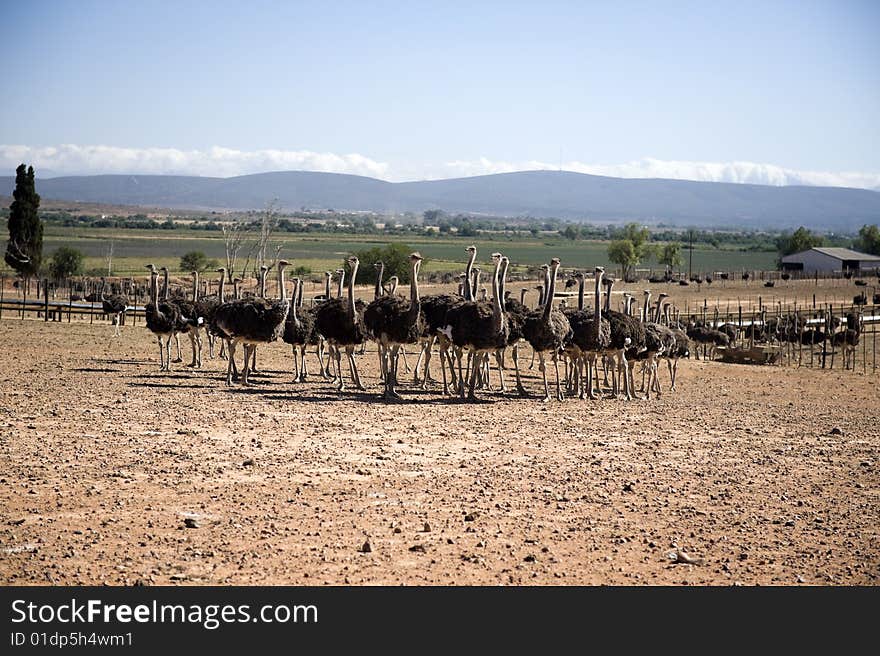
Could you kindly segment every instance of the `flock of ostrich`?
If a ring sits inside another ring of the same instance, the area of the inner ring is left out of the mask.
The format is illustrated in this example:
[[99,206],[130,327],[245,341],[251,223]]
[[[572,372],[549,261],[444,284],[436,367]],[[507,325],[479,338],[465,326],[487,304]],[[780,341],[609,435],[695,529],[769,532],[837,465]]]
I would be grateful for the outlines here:
[[[219,292],[200,296],[199,274],[193,271],[192,295],[169,292],[168,270],[150,265],[150,300],[145,309],[147,328],[157,337],[161,370],[170,371],[172,340],[177,342],[177,362],[181,361],[179,335],[186,335],[192,344],[192,368],[202,367],[203,333],[213,358],[216,340],[221,344],[219,356],[227,361],[225,384],[251,385],[250,374],[256,370],[256,347],[281,339],[292,346],[295,382],[307,380],[306,349],[313,347],[320,376],[344,392],[343,351],[353,387],[365,391],[355,355],[364,353],[367,340],[377,343],[383,399],[400,399],[400,358],[409,372],[406,349],[418,354],[411,383],[423,390],[435,382],[430,365],[435,349],[440,359],[443,394],[475,401],[477,390],[492,390],[493,359],[500,391],[506,393],[507,352],[511,357],[518,396],[530,397],[521,379],[519,350],[527,342],[543,378],[543,400],[552,399],[547,377],[548,361],[555,371],[555,399],[562,401],[566,395],[594,399],[607,395],[628,400],[662,394],[658,371],[663,360],[667,363],[670,390],[674,390],[678,360],[703,350],[704,358],[718,347],[727,348],[736,338],[740,328],[732,324],[716,326],[693,319],[683,324],[664,292],[653,304],[648,289],[637,312],[635,296],[624,292],[621,311],[611,309],[612,280],[600,266],[593,271],[593,308],[585,307],[586,273],[575,273],[568,285],[578,284],[577,305],[569,308],[567,299],[555,304],[559,263],[556,257],[543,267],[544,281],[538,288],[537,308],[525,305],[525,287],[517,301],[506,288],[509,259],[500,253],[492,253],[491,293],[480,285],[476,246],[469,246],[467,267],[459,277],[458,293],[420,295],[419,276],[422,256],[411,253],[409,296],[398,294],[396,275],[383,284],[383,265],[379,262],[373,300],[367,304],[353,296],[360,261],[349,256],[350,278],[345,294],[345,270],[337,270],[337,293],[331,295],[332,272],[325,273],[325,291],[311,307],[303,307],[303,281],[295,277],[290,298],[285,280],[286,259],[277,261],[277,298],[266,297],[267,267],[261,267],[259,294],[241,295],[240,278],[233,279],[233,298],[226,299],[226,269],[219,268]],[[822,330],[797,322],[775,321],[748,326],[749,339],[766,339],[771,331],[775,340],[816,344]],[[860,317],[848,314],[845,328],[830,335],[833,346],[842,348],[845,356],[854,353],[861,331]],[[113,315],[116,335],[128,302],[124,296],[107,296],[103,283],[100,294],[105,313]],[[640,364],[641,384],[636,391],[635,367]],[[243,354],[240,372],[235,358],[240,345]],[[165,276],[161,295],[159,275]]]

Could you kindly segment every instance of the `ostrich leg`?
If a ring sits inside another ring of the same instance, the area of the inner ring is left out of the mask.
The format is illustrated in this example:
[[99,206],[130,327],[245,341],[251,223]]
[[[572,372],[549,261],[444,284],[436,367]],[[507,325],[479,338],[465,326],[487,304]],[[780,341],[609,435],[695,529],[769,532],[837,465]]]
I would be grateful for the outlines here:
[[299,382],[299,368],[297,348],[296,345],[292,345],[292,353],[294,365],[293,370],[295,375],[294,378],[294,382]]
[[354,358],[354,346],[346,346],[346,353],[351,373],[356,389],[361,390],[365,390],[365,387],[362,385]]
[[503,351],[499,349],[495,351],[495,359],[499,374],[500,387],[501,393],[506,393],[507,391],[504,380],[503,371]]
[[[408,364],[406,357],[406,352],[404,348],[400,348],[400,354],[402,357],[405,369],[405,373],[410,373],[411,370]],[[397,384],[397,380],[395,378],[395,384]],[[395,376],[396,374],[396,366],[395,368]]]
[[519,345],[515,344],[512,348],[512,358],[514,365],[517,391],[521,397],[526,397],[528,394],[522,385],[518,363],[518,357]]
[[169,336],[166,340],[166,371],[171,371],[171,337]]
[[192,361],[187,366],[191,368],[196,368],[197,366],[196,338],[194,334],[194,330],[192,328],[187,334],[188,337],[191,343],[192,355]]
[[545,394],[543,401],[546,402],[550,401],[549,387],[548,386],[546,375],[545,356],[544,352],[538,352],[539,364],[539,371],[541,371],[543,379],[543,383]]
[[164,356],[164,347],[161,336],[157,336],[158,343],[159,347],[160,359],[160,371],[166,370],[166,366]]
[[244,365],[243,367],[241,381],[243,386],[250,386],[249,376],[252,357],[256,347],[253,345],[245,343],[244,346]]
[[396,390],[395,386],[397,379],[398,357],[400,350],[400,345],[395,344],[391,349],[389,355],[389,364],[391,369],[390,376],[390,382],[386,381],[386,399],[391,398],[401,400],[402,398]]
[[558,362],[558,356],[555,352],[552,357],[554,364],[556,376],[556,394],[557,400],[561,401],[565,398],[561,388],[559,371]]
[[235,366],[234,361],[235,343],[232,341],[223,340],[227,347],[227,368],[226,385],[231,386],[233,382],[234,370]]
[[300,346],[300,356],[301,368],[300,372],[299,377],[300,382],[306,382],[308,375],[306,360],[306,345],[304,344]]
[[[620,350],[618,362],[618,380],[622,375],[626,400],[632,400],[630,381],[629,375],[628,373],[629,369],[624,350]],[[619,381],[617,386],[619,394]]]
[[345,391],[345,387],[344,380],[341,374],[341,350],[337,347],[331,347],[332,351],[332,355],[336,361],[337,377],[338,384],[336,389],[340,392]]

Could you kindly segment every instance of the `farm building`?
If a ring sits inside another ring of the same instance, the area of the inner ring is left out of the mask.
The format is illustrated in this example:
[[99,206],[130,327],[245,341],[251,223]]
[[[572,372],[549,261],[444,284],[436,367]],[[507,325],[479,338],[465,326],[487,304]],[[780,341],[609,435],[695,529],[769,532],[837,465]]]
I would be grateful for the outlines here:
[[822,272],[849,271],[867,271],[880,269],[880,257],[843,248],[832,248],[816,247],[808,250],[782,257],[782,269],[787,271]]

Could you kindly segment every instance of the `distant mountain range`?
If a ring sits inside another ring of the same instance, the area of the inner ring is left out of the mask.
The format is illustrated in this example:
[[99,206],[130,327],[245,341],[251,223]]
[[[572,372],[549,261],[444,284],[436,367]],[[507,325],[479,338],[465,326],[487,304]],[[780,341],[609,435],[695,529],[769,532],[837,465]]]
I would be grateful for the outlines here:
[[[864,224],[880,223],[880,192],[848,188],[793,186],[784,187],[661,179],[625,179],[556,171],[531,171],[432,181],[392,183],[366,177],[331,173],[290,171],[221,178],[186,176],[126,175],[75,176],[37,179],[37,192],[47,199],[185,209],[218,210],[262,209],[273,198],[286,210],[364,210],[384,213],[441,209],[447,212],[519,217],[551,217],[599,223],[630,221],[713,227],[784,228],[802,225],[816,229],[853,232]],[[0,193],[12,195],[14,177],[0,177]]]

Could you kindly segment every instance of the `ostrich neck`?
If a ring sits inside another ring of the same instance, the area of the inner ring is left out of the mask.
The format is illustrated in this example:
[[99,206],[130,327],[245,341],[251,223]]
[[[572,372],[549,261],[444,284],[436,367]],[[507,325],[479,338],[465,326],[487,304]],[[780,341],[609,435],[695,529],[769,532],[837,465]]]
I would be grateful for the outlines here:
[[167,302],[169,299],[169,275],[167,269],[163,272],[164,285],[163,298]]
[[479,290],[479,285],[481,274],[479,270],[473,271],[473,277],[472,284],[470,292],[471,300],[475,300]]
[[102,283],[100,291],[100,296],[102,300],[102,301],[106,299],[105,293],[106,281],[102,279]]
[[470,254],[465,273],[466,277],[463,283],[463,287],[466,292],[464,296],[466,301],[471,301],[475,300],[470,286],[473,267],[476,256],[476,252],[474,249]]
[[597,336],[598,334],[598,328],[601,322],[601,288],[602,272],[597,272],[595,280],[595,296],[594,303],[595,307],[594,318],[594,323],[597,328]]
[[277,278],[278,284],[280,291],[280,297],[282,301],[286,301],[287,299],[286,289],[284,276],[286,267],[278,265],[278,269]]
[[325,275],[325,300],[328,300],[330,298],[331,282],[331,276],[329,275]]
[[493,300],[492,298],[493,308],[493,326],[496,332],[500,332],[502,325],[503,308],[500,296],[500,290],[499,275],[501,268],[501,260],[499,259],[493,271],[492,284]]
[[155,274],[151,275],[150,290],[151,300],[154,305],[158,306],[158,276]]
[[221,304],[225,302],[225,275],[222,275],[219,281],[219,288],[218,293],[219,301]]
[[303,282],[301,281],[294,280],[292,295],[292,299],[290,305],[290,310],[294,323],[298,325],[299,321],[297,309],[297,305],[299,296],[299,290]]
[[652,316],[649,310],[650,304],[651,294],[646,292],[645,296],[644,307],[644,313],[643,322],[647,323],[652,320]]
[[351,276],[348,289],[348,314],[354,323],[356,313],[355,311],[354,290],[354,286],[358,269],[358,263],[353,263],[352,266]]
[[525,289],[521,289],[521,293],[520,302],[521,305],[524,305],[525,295],[526,295],[526,291]]
[[260,269],[260,297],[264,299],[266,298],[266,277],[267,271]]
[[420,299],[418,285],[418,274],[420,266],[420,261],[417,260],[412,263],[411,277],[412,275],[411,284],[411,308],[415,308],[417,312],[420,305]]
[[555,295],[556,276],[559,265],[554,264],[552,268],[552,272],[548,272],[549,278],[549,286],[543,314],[545,320],[548,320],[552,309],[553,300]]
[[605,299],[604,310],[606,314],[610,312],[611,294],[612,296],[613,283],[606,284],[606,295]]
[[579,278],[578,301],[578,310],[583,311],[584,309],[584,301],[585,281],[583,277]]
[[550,272],[549,268],[544,271],[544,298],[545,304],[548,302],[552,302],[553,297],[548,294],[550,286]]
[[199,295],[199,277],[198,272],[195,272],[193,284],[193,302],[197,302]]
[[301,308],[303,303],[304,280],[300,280],[297,287],[296,294],[295,305],[297,308]]
[[338,283],[337,298],[342,298],[343,294],[345,273],[344,270],[340,273],[340,277]]
[[500,298],[501,306],[502,311],[507,311],[506,302],[507,304],[506,293],[506,276],[509,264],[507,261],[502,260],[500,274],[498,294]]
[[374,299],[378,299],[382,294],[382,282],[384,270],[384,264],[380,263],[378,267],[377,278],[375,286],[374,295]]

